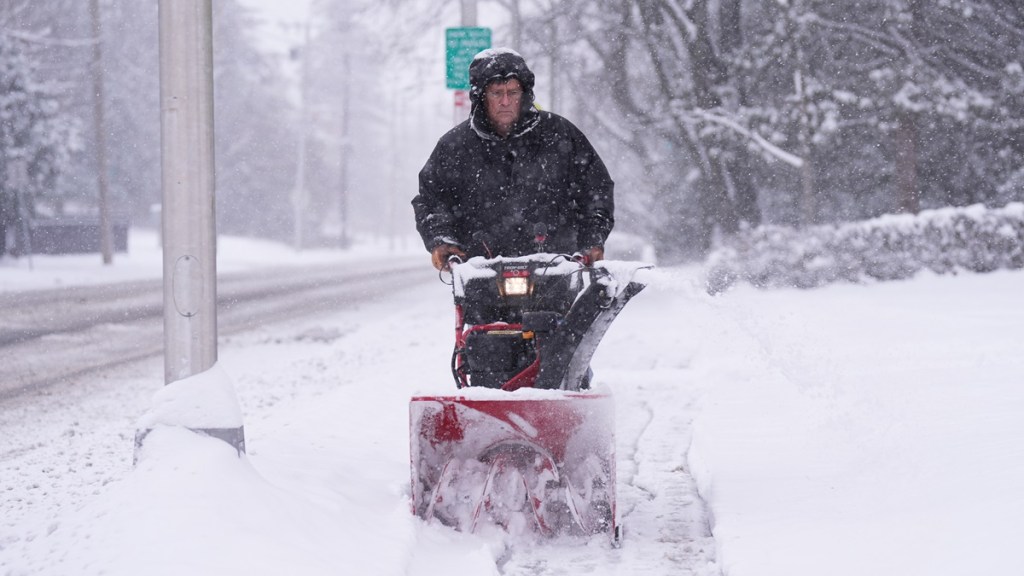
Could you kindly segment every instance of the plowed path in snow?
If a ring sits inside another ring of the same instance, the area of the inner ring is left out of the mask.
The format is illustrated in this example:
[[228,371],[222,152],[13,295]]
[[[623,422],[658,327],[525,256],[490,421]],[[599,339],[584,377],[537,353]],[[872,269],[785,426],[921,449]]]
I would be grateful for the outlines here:
[[621,548],[611,548],[601,539],[582,545],[561,545],[512,550],[499,568],[503,575],[546,575],[676,574],[710,576],[720,574],[715,563],[715,545],[710,533],[708,514],[700,498],[686,458],[691,438],[691,427],[702,390],[688,366],[699,345],[699,335],[687,328],[693,315],[707,309],[687,297],[677,282],[664,282],[676,288],[668,291],[654,284],[635,298],[624,310],[609,331],[594,358],[595,382],[608,387],[616,398],[618,509],[625,533]]

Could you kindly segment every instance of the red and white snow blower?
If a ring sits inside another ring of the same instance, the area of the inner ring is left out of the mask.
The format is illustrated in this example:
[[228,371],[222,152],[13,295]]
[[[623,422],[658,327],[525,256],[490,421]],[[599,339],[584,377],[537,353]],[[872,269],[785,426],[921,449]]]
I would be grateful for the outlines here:
[[616,543],[621,534],[615,507],[614,406],[609,394],[590,389],[590,360],[606,330],[625,304],[645,286],[633,276],[644,264],[602,261],[588,267],[581,259],[563,255],[539,254],[517,258],[474,258],[450,266],[456,313],[455,347],[451,367],[459,394],[415,397],[410,401],[412,504],[416,515],[467,532],[502,530],[514,535],[535,534],[545,537],[607,533]]

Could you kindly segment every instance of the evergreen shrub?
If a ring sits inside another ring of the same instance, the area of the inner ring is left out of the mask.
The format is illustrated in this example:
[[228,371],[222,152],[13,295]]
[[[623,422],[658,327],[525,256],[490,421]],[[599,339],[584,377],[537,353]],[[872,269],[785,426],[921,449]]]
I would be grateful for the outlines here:
[[1000,208],[987,208],[981,205],[930,210],[914,215],[887,215],[866,221],[834,225],[823,225],[800,230],[779,226],[763,226],[742,231],[725,244],[710,254],[706,262],[707,292],[716,294],[739,282],[747,282],[759,288],[795,287],[812,288],[836,282],[885,281],[907,279],[926,269],[941,274],[954,274],[962,271],[977,272],[1024,268],[1024,203],[1015,202]]

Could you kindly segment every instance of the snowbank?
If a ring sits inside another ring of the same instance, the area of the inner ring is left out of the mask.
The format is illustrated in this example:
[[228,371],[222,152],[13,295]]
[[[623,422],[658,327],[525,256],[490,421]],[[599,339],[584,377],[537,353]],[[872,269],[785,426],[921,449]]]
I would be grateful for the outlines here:
[[894,280],[910,278],[922,270],[945,274],[961,271],[990,272],[995,270],[1024,268],[1024,204],[1014,203],[998,209],[988,209],[981,205],[925,211],[917,215],[889,215],[871,220],[834,226],[818,226],[800,230],[777,226],[764,226],[740,232],[730,243],[709,256],[706,275],[709,293],[718,293],[741,280],[762,288],[792,287],[811,288],[839,281],[858,282],[865,279]]

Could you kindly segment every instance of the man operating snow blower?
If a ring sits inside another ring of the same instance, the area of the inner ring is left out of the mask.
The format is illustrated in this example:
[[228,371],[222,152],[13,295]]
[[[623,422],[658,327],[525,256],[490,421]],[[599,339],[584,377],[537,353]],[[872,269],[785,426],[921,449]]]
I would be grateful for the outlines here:
[[478,53],[470,65],[471,117],[443,136],[421,172],[419,193],[413,201],[418,229],[437,269],[450,271],[456,310],[455,347],[450,366],[461,395],[413,397],[410,406],[413,510],[419,517],[468,532],[495,531],[511,535],[578,536],[607,533],[617,541],[619,534],[615,509],[614,406],[608,393],[589,391],[589,362],[606,329],[627,301],[644,287],[633,275],[643,264],[603,262],[605,241],[613,225],[613,184],[604,165],[584,135],[569,120],[534,107],[534,76],[520,55],[505,48]]
[[568,120],[551,112],[537,110],[534,104],[534,76],[520,54],[508,49],[489,49],[477,55],[469,67],[471,111],[470,118],[442,136],[419,176],[419,194],[413,199],[417,227],[437,269],[446,268],[449,256],[517,257],[540,252],[573,254],[582,253],[592,262],[602,259],[604,243],[613,226],[613,183],[600,157],[582,132]]

